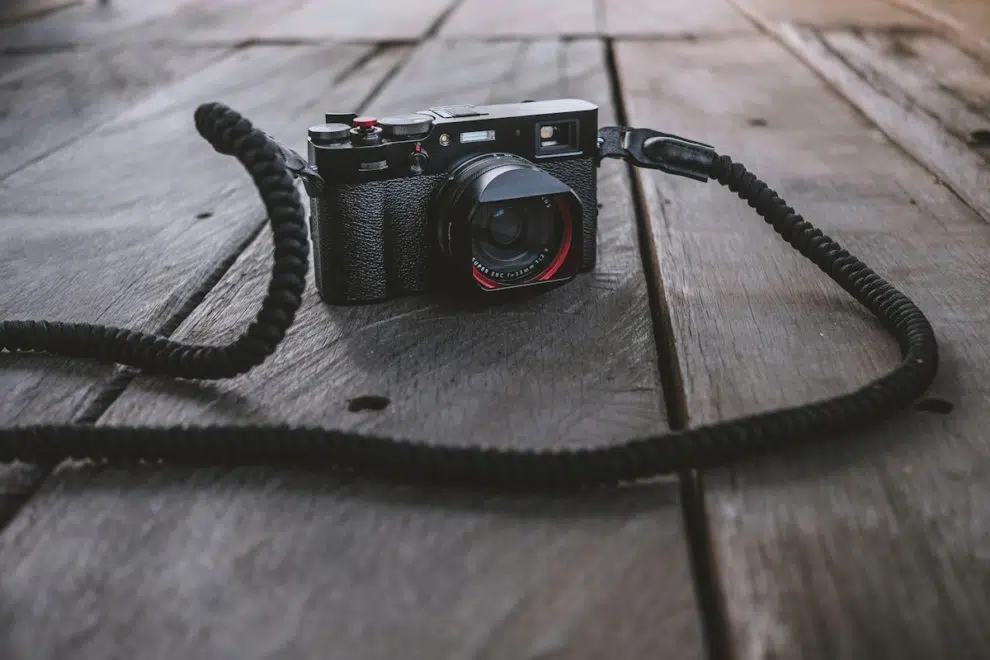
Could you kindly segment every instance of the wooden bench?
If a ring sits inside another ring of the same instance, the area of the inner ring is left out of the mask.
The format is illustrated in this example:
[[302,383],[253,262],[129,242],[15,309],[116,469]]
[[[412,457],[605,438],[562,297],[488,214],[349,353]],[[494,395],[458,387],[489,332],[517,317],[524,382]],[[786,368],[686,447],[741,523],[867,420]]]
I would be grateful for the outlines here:
[[[191,112],[203,101],[221,100],[297,150],[326,110],[389,113],[437,105],[577,96],[599,104],[602,124],[629,123],[701,139],[746,164],[799,211],[919,303],[939,333],[942,367],[927,397],[879,429],[845,441],[621,490],[544,496],[413,488],[299,470],[7,465],[0,469],[0,657],[7,658],[674,658],[982,658],[990,641],[988,559],[990,376],[988,300],[990,238],[986,131],[990,129],[990,74],[980,40],[990,36],[990,18],[962,0],[933,9],[919,0],[543,0],[362,1],[122,0],[108,8],[89,2],[0,29],[0,191],[0,318],[82,321],[135,328],[190,342],[223,343],[237,336],[256,312],[271,266],[271,235],[251,183],[237,163],[216,154],[194,131]],[[147,376],[105,364],[37,356],[0,356],[0,423],[160,424],[303,423],[453,443],[530,447],[600,445],[814,400],[852,390],[896,364],[899,351],[865,310],[789,247],[726,189],[606,161],[599,172],[600,231],[597,271],[542,297],[503,309],[464,311],[434,296],[345,309],[323,305],[310,281],[298,318],[275,356],[243,377],[206,384]]]

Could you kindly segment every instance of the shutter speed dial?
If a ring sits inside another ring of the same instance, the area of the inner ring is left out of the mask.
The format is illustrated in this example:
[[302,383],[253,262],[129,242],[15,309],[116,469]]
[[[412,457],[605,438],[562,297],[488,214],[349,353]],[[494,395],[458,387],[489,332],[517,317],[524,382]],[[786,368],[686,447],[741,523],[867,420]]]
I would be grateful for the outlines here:
[[396,139],[406,139],[427,135],[432,128],[433,118],[425,114],[411,114],[385,117],[381,118],[378,123],[384,130],[386,137]]

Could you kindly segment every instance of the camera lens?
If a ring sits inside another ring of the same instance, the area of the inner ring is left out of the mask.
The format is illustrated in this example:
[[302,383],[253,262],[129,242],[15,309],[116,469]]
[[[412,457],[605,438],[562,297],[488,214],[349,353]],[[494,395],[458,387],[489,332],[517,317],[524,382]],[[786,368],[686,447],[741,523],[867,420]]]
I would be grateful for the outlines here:
[[465,271],[469,270],[476,285],[485,290],[501,289],[536,282],[547,282],[568,278],[572,275],[574,259],[566,259],[579,248],[573,239],[577,232],[574,225],[581,217],[581,201],[565,184],[521,157],[509,154],[490,153],[470,157],[456,164],[435,196],[432,210],[442,251]]
[[[505,205],[499,205],[485,209],[483,218],[487,216],[486,228],[493,243],[500,247],[510,247],[518,242],[526,225],[521,215],[527,209],[513,209]],[[480,215],[476,212],[476,217]]]
[[496,282],[507,283],[524,279],[532,274],[558,251],[563,234],[561,223],[552,201],[546,197],[540,197],[485,204],[481,204],[470,220],[473,264],[483,276]]

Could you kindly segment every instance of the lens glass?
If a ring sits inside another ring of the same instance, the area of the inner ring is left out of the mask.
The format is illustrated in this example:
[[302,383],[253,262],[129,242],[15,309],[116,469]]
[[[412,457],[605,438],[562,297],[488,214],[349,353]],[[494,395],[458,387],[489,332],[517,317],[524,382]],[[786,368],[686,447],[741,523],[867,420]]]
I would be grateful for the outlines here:
[[558,251],[562,233],[562,223],[551,198],[547,196],[539,196],[481,204],[471,218],[471,240],[474,266],[483,276],[502,284],[512,283],[534,275],[546,267]]

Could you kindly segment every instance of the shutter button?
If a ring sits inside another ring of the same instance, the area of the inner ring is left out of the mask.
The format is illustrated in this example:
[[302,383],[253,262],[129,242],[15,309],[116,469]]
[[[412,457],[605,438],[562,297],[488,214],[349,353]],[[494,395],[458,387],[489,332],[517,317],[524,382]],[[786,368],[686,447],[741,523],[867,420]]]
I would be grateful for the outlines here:
[[369,116],[360,116],[353,119],[354,128],[350,130],[351,142],[356,146],[373,146],[381,143],[382,129],[377,126],[377,118]]

